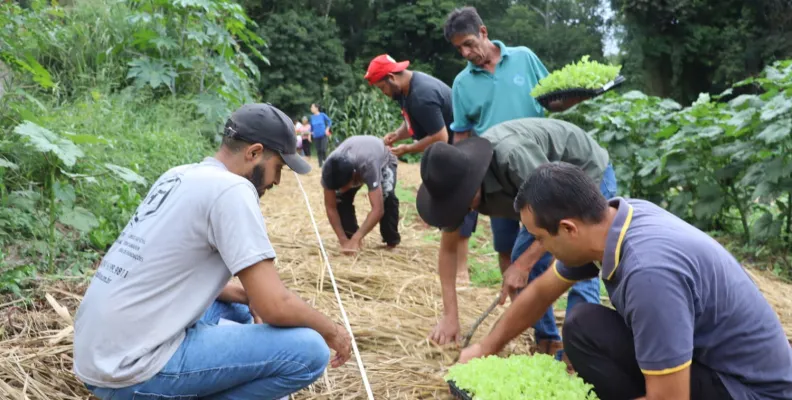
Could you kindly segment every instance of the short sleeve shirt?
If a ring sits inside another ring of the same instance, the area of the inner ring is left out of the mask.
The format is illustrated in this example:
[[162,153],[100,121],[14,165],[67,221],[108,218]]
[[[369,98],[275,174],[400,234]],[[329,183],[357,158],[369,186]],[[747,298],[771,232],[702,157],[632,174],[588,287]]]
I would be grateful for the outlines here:
[[101,261],[76,314],[74,344],[74,372],[81,381],[94,386],[112,388],[125,387],[148,380],[162,369],[183,341],[188,327],[196,323],[217,297],[231,276],[260,261],[275,258],[276,254],[270,242],[255,187],[246,179],[228,171],[222,163],[211,157],[200,163],[176,167],[163,174],[154,184],[118,238]]
[[453,115],[454,121],[450,128],[456,132],[472,131],[476,135],[484,135],[487,130],[498,123],[520,118],[544,116],[544,109],[530,94],[535,85],[549,73],[534,52],[525,46],[511,47],[506,46],[500,41],[494,40],[493,43],[501,49],[501,59],[497,65],[494,74],[471,63],[467,64],[466,68],[457,75],[452,85]]
[[690,366],[693,360],[714,370],[734,399],[792,399],[792,351],[777,315],[739,263],[726,249],[708,235],[654,204],[643,200],[616,198],[610,200],[610,205],[618,210],[607,236],[605,252],[601,270],[594,264],[570,268],[557,261],[553,267],[556,274],[564,281],[576,281],[601,275],[613,306],[633,333],[637,363],[645,375],[666,375]]
[[[396,158],[385,145],[382,139],[371,135],[361,135],[347,138],[330,154],[324,164],[329,165],[328,161],[333,157],[344,157],[350,160],[362,178],[363,182],[370,191],[377,189],[383,182],[383,169],[387,166],[396,166],[398,162]],[[327,187],[326,183],[322,180],[322,186]]]
[[447,85],[438,79],[422,72],[414,71],[411,79],[409,92],[407,96],[396,98],[402,109],[403,118],[412,138],[417,141],[441,131],[444,126],[449,136],[448,143],[453,143],[453,132],[450,128],[453,118],[451,90]]
[[581,167],[598,186],[609,163],[609,154],[593,138],[580,128],[566,121],[543,118],[523,118],[498,124],[486,132],[482,137],[490,141],[493,147],[493,158],[482,184],[482,201],[478,208],[478,212],[485,215],[519,220],[519,215],[514,208],[514,202],[520,187],[530,174],[541,165],[556,161],[562,161]]

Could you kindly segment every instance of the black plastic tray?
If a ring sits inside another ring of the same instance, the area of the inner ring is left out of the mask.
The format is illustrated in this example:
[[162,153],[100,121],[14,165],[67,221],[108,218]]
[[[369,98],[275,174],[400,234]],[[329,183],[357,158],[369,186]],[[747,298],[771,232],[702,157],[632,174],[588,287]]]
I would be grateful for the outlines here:
[[576,88],[557,90],[538,97],[536,99],[544,108],[549,110],[552,102],[560,100],[575,99],[581,99],[586,100],[600,95],[623,83],[625,80],[624,76],[619,75],[612,81],[597,89]]
[[461,400],[473,400],[473,397],[466,391],[461,389],[456,386],[454,381],[452,380],[447,382],[449,386],[451,393],[454,397],[455,398]]

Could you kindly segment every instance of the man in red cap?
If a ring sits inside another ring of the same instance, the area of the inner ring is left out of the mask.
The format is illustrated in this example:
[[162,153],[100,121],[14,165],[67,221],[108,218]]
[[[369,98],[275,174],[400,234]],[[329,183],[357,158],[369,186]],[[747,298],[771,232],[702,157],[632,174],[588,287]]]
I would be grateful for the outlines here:
[[[395,143],[405,139],[412,138],[414,142],[393,147],[390,149],[397,157],[409,153],[422,153],[427,147],[436,142],[446,142],[453,145],[455,138],[450,126],[453,121],[452,95],[450,87],[438,79],[422,72],[409,70],[410,61],[397,62],[390,56],[382,53],[370,62],[365,78],[372,85],[376,87],[386,95],[397,101],[401,108],[404,121],[396,131],[387,134],[384,139],[386,145],[390,147]],[[459,240],[454,250],[441,248],[439,254],[440,262],[445,265],[456,265],[457,281],[466,282],[470,280],[467,264],[467,256],[470,237],[476,228],[478,213],[473,211],[468,213],[459,231]],[[450,322],[449,326],[439,326],[434,329],[429,338],[442,343],[441,332],[459,333],[459,325]]]

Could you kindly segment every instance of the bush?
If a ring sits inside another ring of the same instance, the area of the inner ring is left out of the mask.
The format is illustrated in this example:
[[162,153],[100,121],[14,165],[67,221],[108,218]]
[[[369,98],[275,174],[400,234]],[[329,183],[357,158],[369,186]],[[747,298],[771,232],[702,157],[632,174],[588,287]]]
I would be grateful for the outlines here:
[[[570,121],[586,128],[609,151],[620,182],[621,195],[644,198],[659,204],[703,229],[738,233],[745,242],[765,244],[782,248],[792,244],[792,109],[792,60],[778,62],[766,68],[760,76],[740,82],[719,96],[701,95],[695,103],[684,108],[671,100],[647,96],[639,92],[630,92],[623,95],[612,93],[581,103],[567,111],[552,116]],[[718,101],[745,85],[755,85],[762,95],[741,95],[727,102]]]

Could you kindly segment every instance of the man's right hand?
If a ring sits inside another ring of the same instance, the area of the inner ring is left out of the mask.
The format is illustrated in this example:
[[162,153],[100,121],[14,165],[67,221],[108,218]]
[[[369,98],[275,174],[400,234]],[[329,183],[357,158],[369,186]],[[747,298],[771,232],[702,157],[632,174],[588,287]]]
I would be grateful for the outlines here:
[[450,343],[458,343],[461,341],[460,328],[458,317],[444,316],[438,323],[431,334],[430,339],[441,346]]
[[393,132],[386,134],[383,140],[384,140],[385,145],[389,147],[393,145],[398,137],[397,133]]
[[348,332],[342,325],[336,324],[335,329],[332,333],[324,337],[328,347],[336,351],[336,355],[331,361],[331,366],[334,368],[340,367],[349,360],[351,349],[351,338]]

